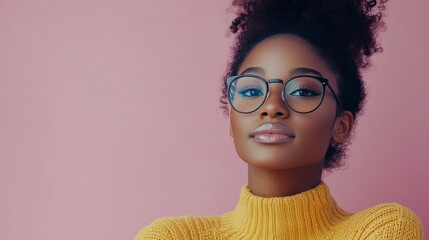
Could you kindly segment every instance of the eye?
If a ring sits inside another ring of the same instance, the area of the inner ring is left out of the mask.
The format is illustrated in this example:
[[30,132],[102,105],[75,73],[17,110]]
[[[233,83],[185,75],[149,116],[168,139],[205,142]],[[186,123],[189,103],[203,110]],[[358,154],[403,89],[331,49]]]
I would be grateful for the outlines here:
[[238,92],[241,96],[248,97],[254,97],[263,96],[264,94],[261,90],[254,88],[247,88],[249,89],[245,89]]
[[321,94],[317,92],[310,89],[300,88],[301,89],[297,89],[289,93],[289,95],[294,96],[310,97],[314,96],[318,96]]

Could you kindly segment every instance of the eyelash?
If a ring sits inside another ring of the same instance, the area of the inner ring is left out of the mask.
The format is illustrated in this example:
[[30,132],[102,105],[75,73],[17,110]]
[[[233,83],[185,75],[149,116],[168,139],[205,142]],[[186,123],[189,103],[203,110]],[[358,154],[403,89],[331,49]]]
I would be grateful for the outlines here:
[[[298,88],[297,88],[289,93],[288,94],[292,96],[299,96],[304,97],[317,96],[321,94],[315,91],[305,87],[300,87]],[[296,93],[302,91],[306,91],[312,95],[294,95],[292,94]]]
[[[255,87],[248,87],[239,91],[238,92],[240,95],[248,97],[255,97],[263,95],[262,93],[261,95],[261,90],[260,90]],[[255,95],[247,96],[245,93],[249,91],[253,91],[251,90],[256,91],[258,91],[258,95]]]

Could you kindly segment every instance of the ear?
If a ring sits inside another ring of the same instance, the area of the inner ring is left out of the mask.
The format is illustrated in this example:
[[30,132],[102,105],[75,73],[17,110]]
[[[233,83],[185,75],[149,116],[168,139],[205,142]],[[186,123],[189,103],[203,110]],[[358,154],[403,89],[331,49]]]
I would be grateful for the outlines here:
[[343,111],[340,116],[337,117],[334,124],[332,135],[332,140],[336,143],[341,143],[345,142],[347,138],[350,134],[353,128],[354,120],[353,118],[353,114],[349,111]]

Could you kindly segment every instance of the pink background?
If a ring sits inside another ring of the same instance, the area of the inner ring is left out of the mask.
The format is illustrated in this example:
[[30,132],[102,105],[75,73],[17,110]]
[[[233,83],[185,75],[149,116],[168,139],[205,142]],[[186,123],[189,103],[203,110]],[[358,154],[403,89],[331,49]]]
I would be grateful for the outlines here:
[[[237,156],[228,133],[229,121],[218,108],[219,89],[232,38],[225,35],[233,15],[228,9],[230,1],[205,1],[195,0],[179,1],[113,0],[43,1],[16,0],[0,2],[0,239],[70,239],[132,239],[143,226],[162,216],[195,215],[218,215],[235,208],[240,188],[247,180],[247,167]],[[356,211],[384,202],[398,202],[414,210],[423,221],[427,232],[429,228],[428,188],[429,152],[429,109],[427,105],[429,94],[429,33],[428,20],[429,2],[425,0],[390,1],[387,18],[388,30],[381,36],[385,52],[374,58],[374,68],[366,74],[370,96],[365,117],[361,118],[346,170],[336,171],[325,178],[338,202],[345,210]]]

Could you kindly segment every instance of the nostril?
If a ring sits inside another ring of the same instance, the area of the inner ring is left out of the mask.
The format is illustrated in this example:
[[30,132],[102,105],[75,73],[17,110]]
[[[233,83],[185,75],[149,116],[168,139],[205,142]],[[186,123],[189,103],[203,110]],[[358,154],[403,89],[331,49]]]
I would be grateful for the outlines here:
[[263,112],[262,115],[264,117],[268,116],[268,113],[267,112]]
[[281,112],[278,112],[277,111],[276,116],[281,117],[285,114]]

